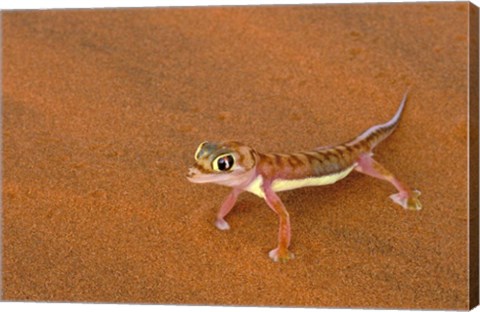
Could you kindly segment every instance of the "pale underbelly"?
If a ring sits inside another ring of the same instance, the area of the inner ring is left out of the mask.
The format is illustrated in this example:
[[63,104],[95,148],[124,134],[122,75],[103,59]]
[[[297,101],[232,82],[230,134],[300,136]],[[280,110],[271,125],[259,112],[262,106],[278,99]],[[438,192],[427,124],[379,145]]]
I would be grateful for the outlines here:
[[[332,184],[344,178],[354,169],[355,165],[354,165],[344,170],[333,174],[317,177],[311,177],[303,179],[288,180],[280,179],[276,179],[272,184],[272,189],[274,192],[278,192],[296,189],[299,188],[311,186],[318,186]],[[244,190],[252,193],[262,198],[266,198],[262,188],[263,180],[262,176],[259,175],[256,179],[251,182]]]

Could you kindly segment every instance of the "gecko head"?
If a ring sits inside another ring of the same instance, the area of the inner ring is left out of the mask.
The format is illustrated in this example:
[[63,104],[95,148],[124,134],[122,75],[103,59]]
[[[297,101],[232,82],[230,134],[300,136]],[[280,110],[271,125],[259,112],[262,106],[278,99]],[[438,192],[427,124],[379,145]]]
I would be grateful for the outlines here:
[[241,143],[234,141],[227,141],[218,143],[208,142],[204,142],[199,145],[194,155],[195,161],[194,165],[190,168],[186,178],[191,182],[196,183],[214,183],[233,187],[238,186],[245,182],[254,172],[257,158],[256,153],[253,149]]

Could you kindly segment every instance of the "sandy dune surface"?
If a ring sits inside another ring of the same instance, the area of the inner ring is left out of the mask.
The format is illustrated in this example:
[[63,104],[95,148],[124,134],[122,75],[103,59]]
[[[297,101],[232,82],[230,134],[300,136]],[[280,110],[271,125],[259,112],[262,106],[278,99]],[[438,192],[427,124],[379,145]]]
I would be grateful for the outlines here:
[[[355,307],[462,309],[468,308],[467,197],[467,105],[468,3],[422,4],[279,6],[270,7],[35,11],[3,12],[3,283],[5,300],[155,303],[278,306]],[[291,215],[295,259],[286,264],[273,263],[266,253],[276,245],[278,218],[259,197],[244,193],[227,220],[233,228],[225,233],[213,227],[216,212],[229,190],[223,186],[190,184],[185,177],[197,145],[205,140],[237,139],[263,152],[292,152],[347,141],[372,125],[388,120],[394,113],[408,85],[411,90],[404,117],[395,133],[377,148],[375,158],[412,187],[422,190],[422,212],[405,211],[387,198],[396,190],[387,183],[356,173],[335,184],[279,193]]]

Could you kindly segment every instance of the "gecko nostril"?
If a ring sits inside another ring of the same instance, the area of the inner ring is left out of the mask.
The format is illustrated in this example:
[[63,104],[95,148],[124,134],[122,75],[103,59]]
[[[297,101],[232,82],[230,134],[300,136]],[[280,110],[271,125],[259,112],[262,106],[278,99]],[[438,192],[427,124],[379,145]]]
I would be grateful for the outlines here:
[[195,174],[194,170],[191,168],[190,167],[188,174],[185,176],[188,178],[192,178]]

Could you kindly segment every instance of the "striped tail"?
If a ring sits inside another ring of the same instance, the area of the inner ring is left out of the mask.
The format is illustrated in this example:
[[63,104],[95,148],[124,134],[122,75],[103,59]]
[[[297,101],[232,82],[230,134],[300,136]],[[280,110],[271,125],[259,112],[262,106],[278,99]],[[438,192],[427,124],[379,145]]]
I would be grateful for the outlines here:
[[407,99],[408,89],[403,98],[397,111],[391,120],[383,124],[377,125],[370,128],[361,134],[351,141],[350,141],[344,145],[359,147],[363,150],[371,151],[382,141],[390,135],[394,131],[398,124],[401,118],[405,105]]

